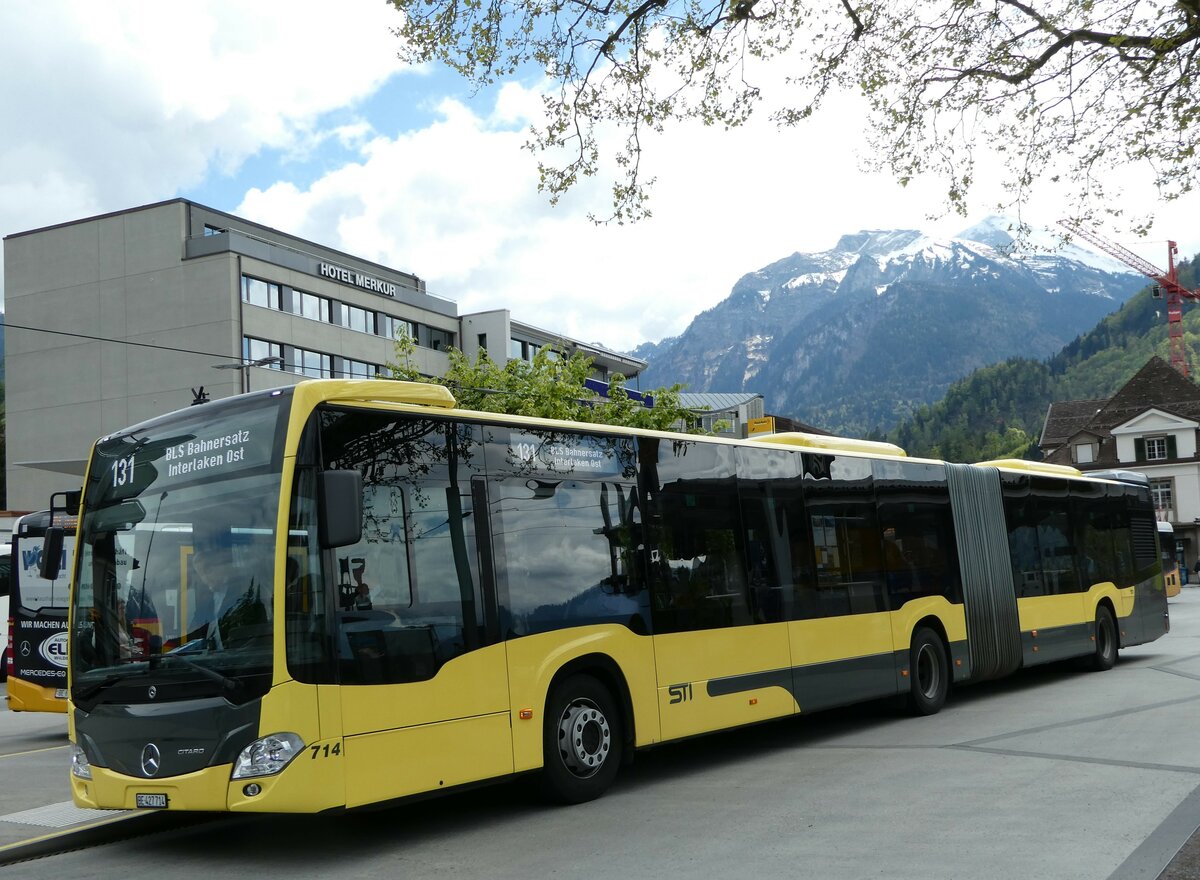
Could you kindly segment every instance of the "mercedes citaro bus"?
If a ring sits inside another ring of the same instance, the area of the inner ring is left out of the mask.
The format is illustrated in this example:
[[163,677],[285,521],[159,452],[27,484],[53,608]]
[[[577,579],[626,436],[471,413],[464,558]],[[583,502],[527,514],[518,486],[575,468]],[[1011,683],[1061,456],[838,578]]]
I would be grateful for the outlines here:
[[912,459],[890,444],[786,433],[749,441],[465,411],[441,386],[381,380],[319,380],[193,407],[123,430],[96,442],[85,481],[71,596],[69,714],[74,802],[93,808],[310,812],[363,806],[537,771],[549,797],[573,803],[601,795],[633,751],[663,742],[875,698],[901,697],[919,714],[936,713],[953,685],[996,678],[1030,665],[1077,657],[1099,671],[1113,666],[1120,648],[1159,638],[1169,628],[1153,506],[1145,484],[1012,460],[977,466]]

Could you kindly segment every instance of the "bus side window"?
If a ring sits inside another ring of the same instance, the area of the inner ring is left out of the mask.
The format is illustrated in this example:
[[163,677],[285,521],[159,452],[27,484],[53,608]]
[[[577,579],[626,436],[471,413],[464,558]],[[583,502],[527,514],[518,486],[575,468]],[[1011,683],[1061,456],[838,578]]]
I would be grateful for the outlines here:
[[1111,534],[1107,527],[1104,502],[1106,494],[1105,486],[1090,484],[1072,484],[1070,491],[1071,497],[1071,517],[1075,528],[1074,541],[1077,555],[1076,566],[1079,573],[1079,586],[1084,592],[1096,583],[1112,580],[1114,565]]
[[1005,514],[1011,563],[1017,598],[1040,596],[1045,594],[1037,526],[1037,517],[1030,493],[1030,478],[1026,475],[1002,475]]
[[[654,590],[654,623],[656,632],[677,632],[745,625],[753,621],[747,594],[746,549],[743,544],[734,455],[728,448],[685,441],[666,442],[642,438],[642,477],[653,511],[652,560],[656,560]],[[656,449],[656,461],[647,468],[647,454]]]
[[778,450],[739,448],[738,453],[738,490],[747,538],[746,553],[751,605],[755,622],[773,622],[793,619],[797,616],[810,616],[809,611],[800,609],[800,600],[811,593],[812,577],[811,568],[812,553],[803,502],[800,475],[801,456],[795,453],[787,455]]
[[1031,484],[1043,580],[1047,596],[1080,592],[1080,578],[1076,566],[1076,553],[1071,524],[1068,488],[1063,482],[1041,477],[1031,477]]
[[882,532],[889,606],[894,611],[908,601],[925,596],[943,596],[953,602],[962,602],[957,546],[944,465],[897,461],[874,461],[875,488]]
[[826,617],[886,611],[883,554],[877,517],[870,460],[847,457],[806,454],[804,497],[811,531],[816,574],[814,616]]

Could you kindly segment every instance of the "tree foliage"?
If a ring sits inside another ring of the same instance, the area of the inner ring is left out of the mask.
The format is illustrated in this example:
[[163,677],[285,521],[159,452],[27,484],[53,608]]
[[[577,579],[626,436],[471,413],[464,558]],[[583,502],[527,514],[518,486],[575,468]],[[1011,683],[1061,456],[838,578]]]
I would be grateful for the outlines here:
[[643,428],[699,432],[699,414],[681,405],[679,384],[649,392],[654,397],[654,407],[647,407],[629,396],[624,375],[614,374],[609,379],[608,398],[601,398],[585,387],[585,380],[591,376],[593,359],[578,351],[567,358],[560,357],[548,345],[541,348],[529,362],[515,359],[500,367],[481,349],[473,362],[457,348],[448,349],[450,365],[445,377],[431,378],[424,376],[413,366],[411,357],[415,344],[411,337],[401,335],[395,345],[395,361],[386,365],[393,379],[446,385],[454,394],[459,407],[478,411]]
[[614,122],[626,135],[615,155],[614,219],[635,219],[647,213],[646,182],[639,173],[643,134],[689,118],[724,127],[741,125],[764,101],[765,62],[776,62],[789,76],[769,97],[775,119],[786,126],[802,122],[827,100],[851,90],[864,96],[869,108],[870,166],[891,171],[902,184],[929,172],[945,180],[948,206],[965,213],[965,198],[975,180],[973,145],[985,144],[1005,154],[1011,206],[1018,209],[1039,179],[1069,180],[1077,219],[1086,220],[1099,210],[1120,213],[1106,198],[1107,171],[1131,162],[1146,163],[1166,200],[1191,191],[1198,173],[1200,0],[648,0],[391,0],[400,13],[401,56],[416,62],[442,61],[479,87],[536,68],[557,86],[546,98],[547,121],[535,130],[530,145],[542,154],[541,185],[554,201],[580,179],[604,168],[599,128]]

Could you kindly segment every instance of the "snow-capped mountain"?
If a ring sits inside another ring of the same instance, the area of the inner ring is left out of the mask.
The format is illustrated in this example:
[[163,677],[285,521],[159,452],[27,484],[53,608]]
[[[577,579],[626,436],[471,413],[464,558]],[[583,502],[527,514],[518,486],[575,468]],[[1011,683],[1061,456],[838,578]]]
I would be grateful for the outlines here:
[[[696,317],[681,336],[636,350],[650,362],[640,384],[645,388],[682,381],[691,391],[757,391],[765,394],[767,410],[835,430],[861,434],[875,427],[886,429],[917,406],[940,399],[951,382],[975,369],[1014,356],[1043,357],[1057,351],[1145,286],[1145,279],[1113,260],[1073,246],[1055,253],[1014,254],[1008,220],[991,218],[951,238],[934,238],[915,230],[867,230],[842,236],[833,249],[818,253],[797,253],[743,276],[723,302]],[[1035,250],[1058,244],[1048,237]]]

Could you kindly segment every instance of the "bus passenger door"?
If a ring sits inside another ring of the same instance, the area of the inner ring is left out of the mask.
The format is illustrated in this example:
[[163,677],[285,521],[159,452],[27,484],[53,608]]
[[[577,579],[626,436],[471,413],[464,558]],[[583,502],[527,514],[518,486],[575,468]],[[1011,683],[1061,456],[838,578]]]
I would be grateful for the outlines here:
[[332,551],[336,653],[348,807],[450,787],[512,773],[513,763],[505,647],[484,620],[494,612],[494,593],[481,586],[481,541],[486,544],[484,486],[480,428],[433,420],[415,422],[384,413],[330,412],[323,434],[326,466],[364,471],[364,532],[360,543]]
[[843,456],[803,453],[803,481],[804,509],[793,526],[795,604],[790,631],[796,693],[801,713],[890,695],[897,693],[896,654],[885,588],[886,562],[876,504],[871,461]]
[[1031,477],[1027,498],[1013,498],[1008,505],[1009,533],[1024,661],[1027,665],[1052,661],[1085,653],[1089,649],[1091,616],[1085,612],[1086,592],[1091,580],[1088,567],[1077,564],[1088,555],[1081,531],[1072,527],[1067,486],[1048,478]]
[[643,485],[650,503],[649,554],[653,588],[654,646],[662,736],[671,739],[795,713],[785,608],[779,600],[778,581],[768,566],[769,543],[759,505],[744,516],[738,499],[735,448],[709,444],[659,441],[641,440]]

